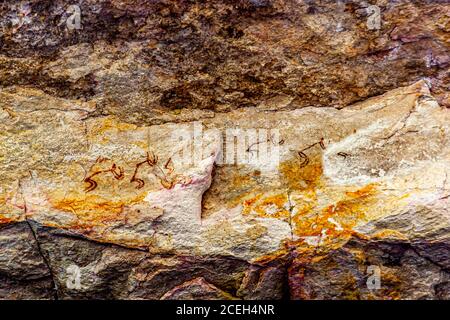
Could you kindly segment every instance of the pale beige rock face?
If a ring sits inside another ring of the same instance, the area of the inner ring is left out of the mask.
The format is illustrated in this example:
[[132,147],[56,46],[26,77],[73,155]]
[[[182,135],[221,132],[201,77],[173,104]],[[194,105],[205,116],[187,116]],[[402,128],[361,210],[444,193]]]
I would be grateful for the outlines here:
[[[70,231],[96,241],[143,249],[159,254],[230,256],[251,262],[260,261],[281,254],[293,246],[300,250],[326,252],[340,248],[353,236],[408,241],[449,242],[450,218],[448,208],[450,162],[448,137],[450,118],[448,110],[440,107],[430,94],[426,82],[419,82],[342,110],[309,108],[293,111],[273,112],[242,110],[194,123],[168,124],[144,127],[122,123],[111,117],[84,118],[89,107],[83,104],[76,105],[61,99],[51,99],[42,92],[17,88],[1,92],[2,109],[10,111],[3,116],[1,141],[3,178],[2,221],[32,220],[42,225]],[[221,155],[226,154],[218,140],[214,140],[213,129],[223,132],[232,124],[233,128],[279,130],[279,138],[259,141],[279,148],[279,163],[271,167],[245,164],[215,164]],[[203,132],[196,142],[194,164],[182,163],[179,150],[187,145],[176,141],[180,132],[195,132]],[[132,179],[137,163],[144,161],[147,152],[158,158],[157,164],[137,170],[143,186]],[[324,145],[317,144],[303,153],[309,160],[308,164],[297,152],[322,140]],[[96,182],[95,189],[90,190],[86,178],[90,176]],[[93,176],[102,170],[109,170]]]
[[[439,2],[373,1],[383,9],[382,29],[370,32],[366,28],[365,5],[351,0],[338,17],[333,3],[322,1],[241,1],[235,6],[226,1],[190,2],[88,1],[83,13],[85,29],[77,34],[51,25],[66,4],[55,0],[51,11],[37,0],[31,9],[46,18],[38,23],[25,23],[16,30],[0,19],[0,298],[87,299],[450,299],[450,164],[448,70],[449,7]],[[374,290],[367,287],[368,267],[379,268],[382,288]],[[82,280],[79,288],[73,289],[68,281],[70,266],[78,268]],[[2,16],[12,17],[16,14],[0,5]]]
[[[2,142],[5,199],[2,203],[4,220],[18,220],[31,219],[44,225],[71,230],[96,240],[145,249],[159,253],[167,252],[229,255],[248,260],[257,259],[281,249],[287,240],[319,247],[339,244],[355,232],[367,235],[390,232],[392,236],[410,239],[425,237],[429,240],[444,240],[448,235],[449,225],[448,200],[449,148],[448,133],[450,120],[448,111],[440,107],[430,94],[425,82],[419,82],[412,86],[396,90],[343,110],[314,108],[273,113],[253,110],[243,110],[195,123],[171,124],[143,127],[121,123],[110,117],[84,119],[86,105],[73,105],[63,100],[49,100],[42,92],[22,90],[2,92],[2,108],[10,111],[2,123],[4,135]],[[279,130],[279,141],[258,141],[279,148],[279,164],[271,166],[221,164],[216,167],[212,189],[211,173],[226,141],[221,144],[212,137],[213,129],[225,133],[231,122],[233,128]],[[192,155],[194,164],[183,163],[179,149],[187,146],[175,141],[179,133],[201,131]],[[143,187],[138,189],[139,182],[131,180],[137,164],[145,160],[147,151],[159,158],[154,167],[139,167],[138,173],[143,181]],[[324,151],[319,144],[304,152],[310,161],[303,167],[298,151],[323,139]],[[113,165],[124,174],[118,179],[110,170],[93,176],[95,172],[110,169]],[[97,183],[95,189],[89,191],[89,177]]]

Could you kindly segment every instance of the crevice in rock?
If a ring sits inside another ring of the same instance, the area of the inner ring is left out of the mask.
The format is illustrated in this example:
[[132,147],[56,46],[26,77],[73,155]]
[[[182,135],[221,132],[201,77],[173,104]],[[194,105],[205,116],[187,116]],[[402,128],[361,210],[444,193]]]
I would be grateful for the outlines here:
[[399,123],[401,123],[401,127],[397,129],[396,129],[390,134],[386,137],[380,139],[388,141],[395,136],[402,130],[406,127],[406,124],[408,120],[411,116],[416,110],[416,105],[414,105],[408,112],[400,121],[396,122],[395,126]]
[[292,226],[293,211],[295,208],[295,204],[294,206],[291,200],[291,190],[289,189],[288,188],[287,192],[289,208],[289,218],[288,223],[289,221],[290,231],[291,241],[293,241],[293,224]]
[[26,217],[25,221],[29,227],[31,233],[36,243],[36,246],[39,253],[42,258],[44,263],[47,267],[49,272],[52,286],[54,300],[59,300],[58,293],[58,289],[56,284],[55,277],[54,273],[48,260],[42,250],[41,245],[38,239],[38,237],[32,225],[29,220]]
[[205,206],[205,193],[207,193],[210,189],[213,183],[213,181],[216,175],[216,162],[214,161],[212,165],[211,172],[209,173],[210,177],[210,183],[207,189],[203,191],[202,195],[201,196],[201,200],[200,211],[201,209],[200,216],[200,223],[202,223],[202,222],[205,217],[204,218]]
[[[148,252],[148,249],[144,248],[127,246],[122,244],[107,242],[100,241],[92,238],[89,238],[81,234],[77,234],[67,231],[58,228],[45,226],[40,224],[41,228],[44,228],[44,230],[51,230],[56,232],[52,233],[52,235],[56,237],[70,238],[72,239],[86,241],[106,246],[111,247],[118,247],[123,248],[129,250],[133,250],[143,252]],[[33,222],[37,224],[39,223],[37,222]]]
[[421,253],[420,252],[420,251],[413,246],[413,243],[411,243],[410,248],[413,252],[423,259],[435,266],[439,268],[442,271],[446,272],[450,272],[450,269],[449,269],[446,267],[435,261],[429,257],[426,256]]
[[27,217],[27,203],[23,192],[22,183],[20,179],[18,185],[18,186],[24,202],[24,220],[28,226],[33,237],[35,241],[37,250],[48,270],[52,287],[53,295],[54,300],[59,300],[58,293],[58,289],[56,284],[55,277],[54,273],[52,269],[49,261],[43,252],[42,248],[35,230]]
[[283,281],[283,296],[282,300],[291,300],[291,293],[289,279],[289,267],[291,263],[291,261],[288,262],[290,263],[286,263],[283,267],[283,276],[284,274]]

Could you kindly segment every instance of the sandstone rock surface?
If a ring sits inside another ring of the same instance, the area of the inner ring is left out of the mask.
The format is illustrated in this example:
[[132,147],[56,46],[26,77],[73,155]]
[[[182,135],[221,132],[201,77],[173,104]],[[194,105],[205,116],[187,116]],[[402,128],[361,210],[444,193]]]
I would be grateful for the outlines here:
[[[261,0],[223,1],[80,1],[82,29],[69,31],[65,25],[67,2],[34,0],[0,5],[0,299],[436,299],[450,299],[450,189],[449,32],[450,6],[444,1],[344,1],[344,6],[328,1]],[[367,6],[381,7],[382,23],[379,30],[367,30]],[[380,286],[374,289],[369,284],[378,273]]]

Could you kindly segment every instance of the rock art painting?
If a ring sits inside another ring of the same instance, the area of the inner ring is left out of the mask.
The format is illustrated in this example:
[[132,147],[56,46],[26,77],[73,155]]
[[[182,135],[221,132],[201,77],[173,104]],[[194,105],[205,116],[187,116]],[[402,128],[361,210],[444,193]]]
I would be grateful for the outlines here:
[[34,0],[0,3],[0,299],[108,299],[345,300],[450,299],[450,93],[449,89],[450,37],[450,4],[445,1],[335,1],[269,0],[198,1]]

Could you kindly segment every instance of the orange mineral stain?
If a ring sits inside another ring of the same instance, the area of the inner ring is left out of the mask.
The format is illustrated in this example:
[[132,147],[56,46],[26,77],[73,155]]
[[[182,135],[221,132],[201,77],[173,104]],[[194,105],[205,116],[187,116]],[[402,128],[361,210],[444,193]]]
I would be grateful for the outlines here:
[[268,218],[287,219],[290,215],[288,197],[286,193],[282,193],[264,197],[260,194],[250,199],[243,201],[243,210],[242,214],[245,215],[254,214],[259,217]]
[[300,167],[299,161],[295,160],[290,160],[280,164],[279,169],[282,175],[284,180],[287,181],[288,187],[291,190],[303,191],[310,190],[310,191],[315,190],[322,185],[321,180],[323,172],[322,164],[316,163],[312,163],[304,168]]
[[295,235],[299,237],[318,237],[320,240],[320,244],[332,245],[334,243],[339,243],[348,239],[354,234],[353,228],[361,221],[365,218],[367,212],[375,200],[376,190],[374,185],[368,185],[353,192],[345,192],[346,197],[339,201],[320,210],[306,214],[303,212],[294,216],[292,220],[293,222]]
[[121,122],[113,117],[105,117],[107,118],[102,118],[98,121],[94,122],[93,124],[89,129],[88,138],[93,141],[99,143],[104,144],[115,143],[118,137],[127,137],[129,138],[131,133],[135,134],[140,133],[140,137],[136,138],[127,139],[127,144],[131,144],[136,146],[145,150],[148,148],[148,142],[146,137],[146,133],[145,129],[137,127],[137,125]]
[[113,118],[111,117],[107,117],[109,118],[104,118],[100,121],[95,124],[91,129],[90,134],[94,136],[102,135],[103,134],[109,132],[124,132],[132,130],[136,130],[137,126],[136,125],[120,122]]
[[8,218],[4,216],[0,215],[0,225],[3,224],[7,224],[13,222],[17,221],[14,219]]
[[75,214],[79,220],[79,224],[83,222],[94,225],[107,223],[123,219],[122,214],[124,207],[139,203],[143,201],[147,193],[143,192],[135,196],[111,199],[93,194],[79,194],[67,197],[62,197],[53,195],[50,199],[52,206],[56,209]]

